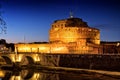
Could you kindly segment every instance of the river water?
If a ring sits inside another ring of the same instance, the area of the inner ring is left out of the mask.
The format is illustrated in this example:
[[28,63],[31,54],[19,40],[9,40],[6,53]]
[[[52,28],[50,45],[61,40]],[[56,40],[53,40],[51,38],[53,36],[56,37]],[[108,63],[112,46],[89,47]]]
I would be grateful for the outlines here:
[[89,74],[85,73],[87,74],[83,73],[85,74],[78,73],[68,72],[70,73],[66,72],[56,72],[52,71],[42,70],[28,69],[30,70],[22,70],[20,71],[16,70],[18,71],[14,70],[16,71],[4,70],[0,70],[0,80],[120,80],[120,79],[114,77],[102,75],[100,74]]

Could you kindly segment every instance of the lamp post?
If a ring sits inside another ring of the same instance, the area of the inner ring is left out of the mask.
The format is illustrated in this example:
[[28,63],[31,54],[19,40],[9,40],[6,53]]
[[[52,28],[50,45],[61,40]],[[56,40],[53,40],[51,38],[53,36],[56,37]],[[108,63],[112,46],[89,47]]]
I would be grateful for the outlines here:
[[118,55],[119,53],[119,47],[120,43],[119,42],[116,44],[117,50]]

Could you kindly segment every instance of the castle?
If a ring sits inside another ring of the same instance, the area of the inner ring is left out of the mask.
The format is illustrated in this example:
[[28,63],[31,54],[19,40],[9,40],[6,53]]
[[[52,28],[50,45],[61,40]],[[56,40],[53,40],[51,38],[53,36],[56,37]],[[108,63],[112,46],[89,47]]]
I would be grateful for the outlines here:
[[100,46],[100,30],[96,28],[89,27],[88,24],[81,19],[79,18],[70,17],[70,18],[59,20],[57,20],[53,22],[49,31],[49,42],[45,43],[21,43],[21,44],[19,43],[15,44],[15,51],[20,52],[35,52],[44,53],[61,54],[96,54],[101,53]]

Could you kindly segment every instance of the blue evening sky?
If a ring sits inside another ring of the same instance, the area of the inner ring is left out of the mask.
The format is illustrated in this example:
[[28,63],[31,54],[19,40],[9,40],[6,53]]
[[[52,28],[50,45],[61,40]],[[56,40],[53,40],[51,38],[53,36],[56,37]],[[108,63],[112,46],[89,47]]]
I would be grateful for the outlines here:
[[3,19],[6,21],[7,25],[7,34],[0,34],[0,38],[6,39],[8,43],[9,42],[17,43],[20,42],[28,42],[47,41],[49,41],[49,30],[51,26],[51,25],[54,21],[55,20],[69,18],[69,14],[72,9],[73,15],[75,17],[81,18],[86,22],[87,22],[89,26],[94,27],[100,29],[101,35],[101,40],[104,41],[120,41],[120,4],[119,0],[0,0],[2,15]]

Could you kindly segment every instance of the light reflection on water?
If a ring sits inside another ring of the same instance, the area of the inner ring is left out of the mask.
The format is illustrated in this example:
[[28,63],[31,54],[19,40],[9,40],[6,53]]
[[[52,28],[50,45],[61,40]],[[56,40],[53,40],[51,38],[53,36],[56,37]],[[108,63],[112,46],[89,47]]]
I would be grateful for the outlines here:
[[120,79],[116,79],[112,77],[108,76],[106,76],[98,74],[84,74],[76,73],[68,72],[70,73],[66,72],[53,72],[44,70],[40,71],[34,70],[28,70],[14,71],[10,71],[0,70],[0,80],[109,80],[107,79],[112,80],[120,80]]

